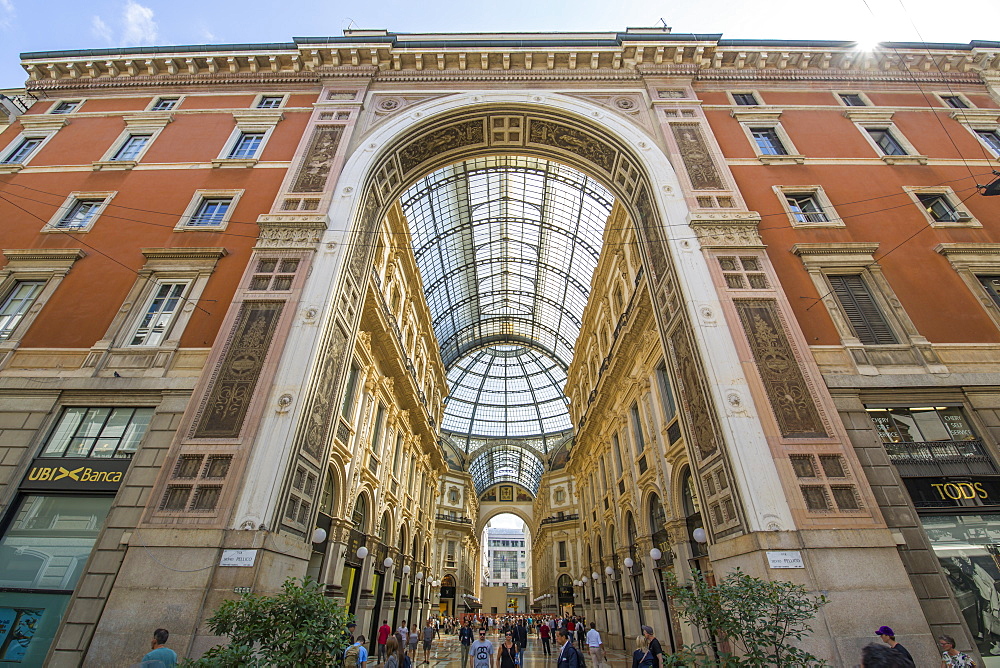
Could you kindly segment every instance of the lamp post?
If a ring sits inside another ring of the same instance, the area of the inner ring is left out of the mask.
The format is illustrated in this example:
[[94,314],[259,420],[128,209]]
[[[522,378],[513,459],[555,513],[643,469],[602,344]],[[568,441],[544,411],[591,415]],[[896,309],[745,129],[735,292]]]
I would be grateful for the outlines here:
[[650,550],[649,554],[653,562],[653,568],[655,572],[658,593],[664,610],[671,653],[675,653],[676,649],[669,604],[663,587],[662,570],[659,561],[664,556],[660,550],[654,547]]
[[[640,627],[645,625],[641,595],[636,586],[637,575],[633,569],[635,562],[631,557],[626,557],[623,562],[630,575],[630,582],[634,604],[636,606]],[[641,572],[641,564],[640,569]]]

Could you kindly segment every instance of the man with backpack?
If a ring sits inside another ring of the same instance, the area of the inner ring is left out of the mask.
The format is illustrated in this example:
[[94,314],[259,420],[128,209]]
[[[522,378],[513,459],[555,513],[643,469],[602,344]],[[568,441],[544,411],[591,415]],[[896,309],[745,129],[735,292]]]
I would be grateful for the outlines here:
[[358,635],[350,646],[345,650],[344,659],[344,668],[365,668],[366,662],[368,658],[368,650],[364,647],[365,639],[365,635]]
[[570,640],[568,631],[564,628],[558,628],[555,633],[556,645],[560,646],[560,650],[557,658],[557,668],[585,668],[585,664],[582,653],[574,646]]

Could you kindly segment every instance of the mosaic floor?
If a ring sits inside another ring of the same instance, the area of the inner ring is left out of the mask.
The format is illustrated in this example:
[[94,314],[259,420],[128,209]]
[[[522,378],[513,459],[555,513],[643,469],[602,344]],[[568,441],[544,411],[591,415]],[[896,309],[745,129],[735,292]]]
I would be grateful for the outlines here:
[[[460,645],[456,635],[446,635],[442,634],[433,642],[429,664],[423,664],[423,647],[418,647],[414,668],[470,668],[460,666],[461,660]],[[547,657],[543,654],[541,641],[535,636],[529,636],[528,646],[525,652],[524,668],[555,668],[555,656]],[[606,648],[608,663],[614,668],[631,668],[631,656],[620,650],[610,650]],[[496,649],[499,645],[500,639],[497,634],[487,636]],[[584,654],[587,668],[593,668],[589,653],[584,646]],[[381,664],[370,660],[365,668],[373,668]],[[559,650],[553,648],[554,653]]]

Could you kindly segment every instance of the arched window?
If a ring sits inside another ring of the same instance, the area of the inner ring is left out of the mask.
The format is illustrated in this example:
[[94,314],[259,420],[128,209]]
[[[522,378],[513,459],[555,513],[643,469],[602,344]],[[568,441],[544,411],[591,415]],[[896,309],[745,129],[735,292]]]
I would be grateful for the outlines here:
[[378,540],[384,545],[388,545],[388,535],[390,519],[388,512],[383,514],[381,519],[378,531]]
[[663,554],[669,553],[670,549],[669,540],[669,536],[665,526],[667,519],[665,509],[658,495],[654,494],[650,497],[649,504],[649,523],[653,546],[661,550]]
[[367,498],[362,494],[358,496],[352,516],[352,521],[356,529],[364,533],[367,531]]
[[329,470],[324,481],[323,490],[321,497],[320,512],[330,516],[334,515],[336,500],[336,493],[333,470]]

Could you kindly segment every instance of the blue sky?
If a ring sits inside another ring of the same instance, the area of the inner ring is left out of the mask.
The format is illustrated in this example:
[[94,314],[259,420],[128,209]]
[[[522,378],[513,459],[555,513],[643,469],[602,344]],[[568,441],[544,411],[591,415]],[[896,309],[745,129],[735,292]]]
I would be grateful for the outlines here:
[[498,3],[450,0],[338,2],[239,0],[89,0],[0,0],[0,88],[22,86],[26,76],[19,65],[19,52],[151,45],[264,42],[286,42],[297,36],[339,35],[345,27],[384,28],[392,32],[607,31],[659,24],[661,18],[677,32],[722,33],[727,38],[883,40],[968,43],[972,39],[999,39],[996,30],[1000,23],[1000,2],[960,0],[943,4],[940,0],[839,0],[835,3],[795,0],[704,0],[700,2],[654,2],[650,0],[508,0]]

